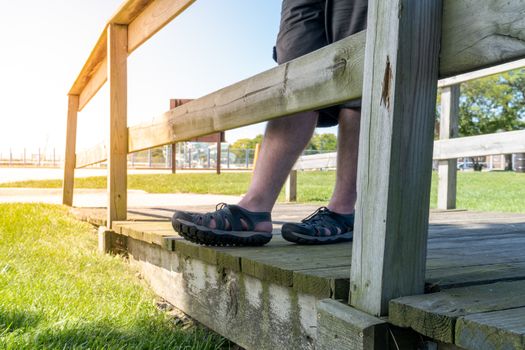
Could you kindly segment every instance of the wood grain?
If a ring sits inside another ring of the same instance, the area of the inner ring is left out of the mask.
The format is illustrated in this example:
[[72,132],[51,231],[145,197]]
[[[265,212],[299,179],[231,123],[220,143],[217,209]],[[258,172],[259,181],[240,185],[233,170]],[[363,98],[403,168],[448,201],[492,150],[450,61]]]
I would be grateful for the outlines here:
[[72,206],[73,200],[74,178],[76,159],[76,145],[78,108],[79,96],[75,95],[68,95],[68,108],[66,132],[66,139],[64,163],[64,174],[62,198],[62,204]]
[[399,1],[373,1],[369,3],[364,75],[371,78],[364,80],[362,106],[357,185],[358,193],[351,273],[351,305],[372,315],[379,316],[388,314],[388,301],[399,296],[423,293],[424,286],[433,139],[435,104],[437,86],[441,15],[441,1]]
[[111,227],[112,222],[116,220],[125,220],[127,216],[127,156],[128,152],[127,115],[127,25],[111,24],[108,28],[108,73],[110,104],[110,123],[108,139],[109,140],[108,157],[108,227]]
[[436,141],[434,145],[434,150],[433,159],[442,160],[465,157],[471,157],[500,154],[519,153],[525,151],[525,129],[518,131],[513,131],[484,135],[463,137],[454,139]]
[[[439,136],[441,140],[453,138],[458,136],[458,127],[459,105],[460,89],[459,84],[442,88],[441,93],[441,111]],[[456,208],[457,166],[457,159],[450,159],[448,160],[442,160],[438,162],[438,194],[437,205],[438,209],[442,209],[447,210]]]
[[128,44],[128,52],[132,52],[176,17],[192,4],[193,4],[195,0],[154,0],[146,7],[141,9],[140,13],[129,25],[128,31],[129,35]]
[[515,281],[513,282],[501,282],[492,284],[450,289],[437,293],[399,298],[390,302],[390,308],[389,321],[395,325],[402,327],[409,327],[426,336],[448,343],[454,343],[456,322],[459,317],[475,314],[521,307],[525,307],[525,281]]
[[456,344],[467,349],[487,350],[498,349],[525,349],[525,308],[520,308],[470,315],[458,318],[455,337],[456,339]]

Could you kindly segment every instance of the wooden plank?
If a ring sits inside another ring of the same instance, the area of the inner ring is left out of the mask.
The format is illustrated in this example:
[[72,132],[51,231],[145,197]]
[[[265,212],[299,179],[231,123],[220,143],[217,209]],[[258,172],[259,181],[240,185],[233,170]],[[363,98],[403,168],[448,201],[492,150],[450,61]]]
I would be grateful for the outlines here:
[[507,310],[470,315],[458,318],[455,336],[457,345],[469,349],[485,350],[500,349],[525,349],[525,307]]
[[128,24],[132,22],[148,5],[155,0],[126,0],[120,5],[118,9],[113,15],[109,21],[109,23],[120,24]]
[[426,336],[448,343],[454,343],[455,326],[458,318],[467,315],[516,308],[525,306],[525,281],[516,281],[512,282],[501,282],[492,284],[460,288],[449,289],[437,293],[399,298],[390,302],[389,322],[401,327],[409,327]]
[[66,132],[66,141],[64,163],[64,173],[62,197],[62,204],[72,206],[73,201],[74,179],[75,166],[76,146],[77,124],[79,96],[77,95],[68,95],[68,108]]
[[98,67],[94,68],[93,74],[90,79],[86,84],[80,94],[78,110],[81,111],[96,94],[105,83],[107,80],[107,58],[104,58]]
[[318,302],[317,312],[318,324],[318,334],[316,345],[316,349],[342,349],[365,350],[381,350],[389,348],[388,343],[389,336],[388,325],[385,321],[371,316],[365,313],[334,300],[326,299]]
[[110,104],[110,116],[108,160],[108,227],[111,227],[112,222],[116,220],[126,220],[127,214],[127,155],[128,151],[127,128],[127,25],[111,24],[108,28],[108,73]]
[[198,136],[210,134],[260,122],[299,112],[311,110],[322,106],[326,106],[357,98],[361,95],[363,56],[365,33],[361,32],[317,51],[269,70],[171,110],[150,122],[129,128],[129,148],[131,152],[147,149],[153,146],[188,140]]
[[294,167],[295,170],[318,169],[326,169],[331,168],[335,169],[337,161],[337,152],[331,152],[327,153],[301,156],[297,161]]
[[442,77],[455,75],[479,69],[525,57],[525,23],[523,19],[523,1],[504,1],[494,0],[488,1],[468,0],[450,0],[444,1],[443,12],[443,29],[441,47],[440,73]]
[[434,153],[433,158],[441,160],[465,157],[472,157],[489,155],[502,154],[519,153],[525,151],[525,129],[518,131],[513,131],[484,135],[464,137],[453,139],[436,141],[434,145]]
[[293,169],[288,176],[286,180],[285,187],[285,200],[288,202],[293,202],[297,201],[297,170]]
[[164,250],[157,246],[130,239],[128,245],[130,262],[141,270],[141,274],[157,294],[184,312],[213,330],[246,349],[296,349],[313,350],[316,337],[317,324],[316,309],[316,297],[297,293],[293,289],[262,281],[235,271],[221,269],[197,259],[185,258],[177,253]]
[[441,17],[441,1],[397,1],[373,1],[369,2],[364,75],[371,78],[364,81],[360,136],[357,189],[358,194],[351,273],[351,305],[372,315],[378,316],[388,314],[388,301],[396,297],[422,293],[424,289],[425,268],[431,177],[431,168],[435,107],[438,73],[438,63]]
[[444,87],[456,85],[465,82],[497,74],[503,73],[521,68],[525,68],[525,59],[518,60],[491,67],[455,76],[440,80],[438,83],[438,87]]
[[299,292],[315,296],[319,298],[329,298],[348,301],[349,289],[350,264],[342,266],[314,269],[294,271],[293,276],[293,289]]
[[[450,139],[458,136],[459,99],[460,95],[460,87],[458,85],[444,87],[441,92],[441,107],[440,130],[440,139]],[[438,191],[437,208],[447,210],[456,208],[457,168],[457,159],[450,159],[444,160],[438,162]]]
[[190,6],[196,0],[154,0],[146,7],[142,9],[140,14],[129,24],[128,31],[129,35],[128,44],[128,50],[130,53],[146,41]]
[[97,69],[100,65],[102,61],[106,59],[107,41],[107,25],[103,28],[103,32],[97,41],[88,58],[71,88],[68,94],[73,95],[80,95],[93,76],[95,75]]
[[525,261],[520,262],[498,263],[489,263],[470,266],[458,266],[451,262],[445,267],[432,269],[427,267],[426,278],[426,282],[434,285],[438,285],[441,289],[464,287],[474,285],[485,284],[506,281],[525,280]]

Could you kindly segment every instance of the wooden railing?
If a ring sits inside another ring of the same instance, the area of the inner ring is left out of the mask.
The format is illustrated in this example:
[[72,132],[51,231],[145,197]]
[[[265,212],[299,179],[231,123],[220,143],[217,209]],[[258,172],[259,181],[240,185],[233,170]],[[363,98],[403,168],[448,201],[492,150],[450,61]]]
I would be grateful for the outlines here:
[[[434,141],[433,152],[433,159],[438,161],[438,201],[437,208],[442,209],[456,209],[456,174],[458,158],[485,156],[525,152],[525,130],[503,132],[458,138],[458,117],[460,84],[469,81],[525,67],[525,58],[516,61],[440,80],[437,85],[442,88],[441,105],[440,140]],[[287,201],[297,201],[297,170],[308,170],[335,167],[336,161],[336,152],[305,156],[301,157],[295,165],[286,184],[285,191]]]
[[[423,292],[430,183],[430,168],[437,80],[470,71],[525,57],[525,24],[522,17],[523,5],[521,0],[492,0],[485,2],[473,0],[443,0],[417,0],[369,1],[368,31],[359,33],[314,52],[171,110],[150,123],[127,128],[127,56],[194,1],[187,0],[128,0],[110,20],[69,93],[69,102],[63,203],[72,205],[74,168],[108,158],[108,226],[114,221],[126,219],[126,157],[128,153],[335,104],[363,97],[358,178],[358,203],[353,247],[351,277],[351,305],[369,313],[378,315],[387,314],[389,300],[395,297]],[[109,134],[108,144],[84,155],[75,156],[75,145],[77,112],[85,106],[106,80],[109,84],[110,105]]]

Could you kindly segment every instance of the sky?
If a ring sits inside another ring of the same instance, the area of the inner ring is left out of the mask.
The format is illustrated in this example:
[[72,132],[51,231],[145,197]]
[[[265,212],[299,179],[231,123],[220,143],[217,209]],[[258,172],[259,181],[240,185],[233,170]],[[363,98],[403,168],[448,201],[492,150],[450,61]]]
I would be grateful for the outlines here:
[[[123,0],[30,0],[22,1],[0,0],[0,40],[1,44],[0,65],[0,151],[40,148],[48,152],[54,148],[60,153],[64,150],[67,109],[67,93],[110,17],[118,8]],[[129,56],[128,61],[128,124],[133,125],[153,118],[169,110],[169,98],[196,98],[273,67],[272,50],[278,30],[281,0],[197,0],[192,6]],[[84,149],[103,141],[107,133],[109,98],[106,84],[78,116],[77,150]],[[229,143],[243,137],[253,137],[264,131],[264,125],[260,124],[227,132],[226,138]]]

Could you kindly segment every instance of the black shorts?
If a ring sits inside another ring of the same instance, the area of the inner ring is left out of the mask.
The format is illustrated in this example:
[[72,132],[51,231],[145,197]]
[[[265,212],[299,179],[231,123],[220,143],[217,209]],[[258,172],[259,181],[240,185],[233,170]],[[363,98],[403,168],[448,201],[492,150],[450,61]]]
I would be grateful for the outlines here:
[[[274,52],[274,59],[277,63],[281,64],[316,50],[360,31],[366,29],[367,11],[368,0],[283,0],[281,14],[280,27]],[[344,108],[360,108],[360,101],[353,101],[346,104],[320,110],[318,127],[335,126],[338,122],[339,109]]]

